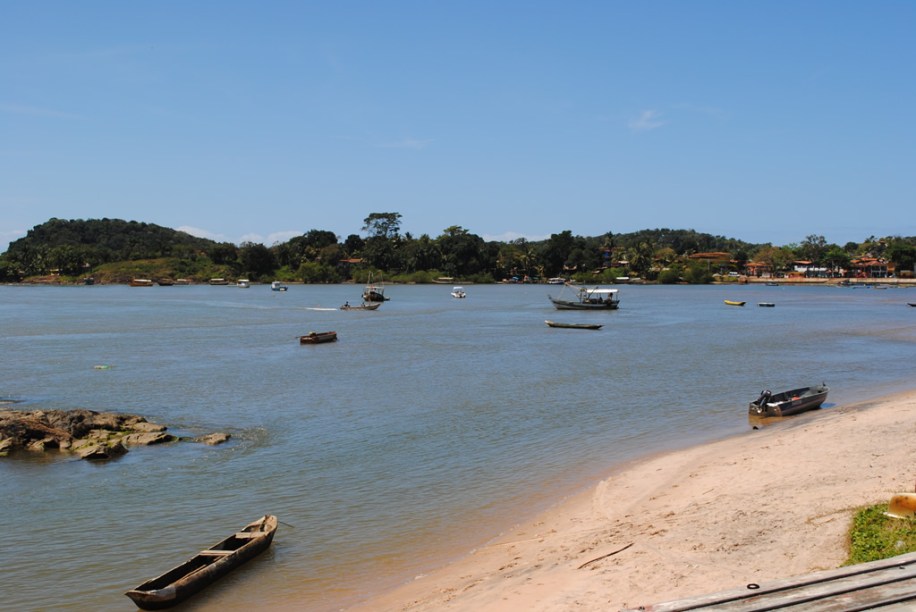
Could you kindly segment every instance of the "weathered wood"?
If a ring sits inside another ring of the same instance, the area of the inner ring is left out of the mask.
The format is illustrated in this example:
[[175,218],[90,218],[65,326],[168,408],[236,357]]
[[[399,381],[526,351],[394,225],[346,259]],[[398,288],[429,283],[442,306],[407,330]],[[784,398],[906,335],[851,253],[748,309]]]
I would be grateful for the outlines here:
[[855,610],[891,610],[916,609],[916,552],[888,559],[809,574],[731,590],[639,607],[626,612],[684,612],[694,610],[724,612],[761,612],[769,610],[803,610],[807,612],[849,612]]

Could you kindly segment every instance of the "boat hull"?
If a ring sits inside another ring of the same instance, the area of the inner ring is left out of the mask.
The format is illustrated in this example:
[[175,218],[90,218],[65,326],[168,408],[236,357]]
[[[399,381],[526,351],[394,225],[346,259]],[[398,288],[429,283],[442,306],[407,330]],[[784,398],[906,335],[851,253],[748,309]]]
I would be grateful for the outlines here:
[[544,322],[550,327],[556,328],[595,330],[601,329],[604,326],[601,324],[573,323],[563,323],[548,320]]
[[180,603],[229,572],[267,549],[271,544],[278,522],[275,516],[268,515],[242,528],[243,530],[221,541],[209,549],[202,551],[184,563],[158,577],[154,578],[127,592],[126,595],[140,608],[146,610],[157,610],[169,608]]
[[561,310],[616,310],[619,306],[619,301],[615,300],[609,302],[591,303],[575,301],[561,300],[551,297],[550,299],[556,309]]
[[768,394],[767,390],[756,400],[749,403],[749,414],[754,416],[773,417],[791,416],[803,412],[820,408],[826,399],[829,390],[825,384],[815,386],[799,388],[775,394]]
[[327,332],[312,332],[299,338],[301,344],[318,344],[338,341],[337,335],[336,331],[331,331]]

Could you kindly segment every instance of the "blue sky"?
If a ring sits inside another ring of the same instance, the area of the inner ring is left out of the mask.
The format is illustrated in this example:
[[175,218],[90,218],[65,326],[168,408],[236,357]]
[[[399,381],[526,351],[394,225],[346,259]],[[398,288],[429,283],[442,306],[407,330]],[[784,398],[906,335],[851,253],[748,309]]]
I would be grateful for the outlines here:
[[47,219],[119,218],[153,223],[224,241],[272,244],[315,228],[353,235],[372,212],[400,212],[405,232],[438,236],[448,226],[459,225],[487,239],[542,238],[564,230],[588,236],[667,226],[784,246],[816,233],[839,245],[873,236],[916,235],[916,3],[903,1],[848,2],[842,1],[434,1],[68,1],[0,3],[0,249]]

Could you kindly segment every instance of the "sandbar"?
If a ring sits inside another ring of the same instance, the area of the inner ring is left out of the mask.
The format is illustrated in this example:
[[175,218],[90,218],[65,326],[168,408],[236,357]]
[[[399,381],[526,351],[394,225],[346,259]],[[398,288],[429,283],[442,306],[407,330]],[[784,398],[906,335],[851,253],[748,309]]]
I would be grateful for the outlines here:
[[520,524],[455,562],[349,608],[354,611],[505,611],[620,610],[839,567],[847,559],[847,532],[856,508],[886,501],[896,492],[913,491],[916,478],[913,443],[916,438],[916,390],[853,405],[832,407],[804,414],[731,438],[643,459],[619,468],[589,489],[566,499],[530,521]]

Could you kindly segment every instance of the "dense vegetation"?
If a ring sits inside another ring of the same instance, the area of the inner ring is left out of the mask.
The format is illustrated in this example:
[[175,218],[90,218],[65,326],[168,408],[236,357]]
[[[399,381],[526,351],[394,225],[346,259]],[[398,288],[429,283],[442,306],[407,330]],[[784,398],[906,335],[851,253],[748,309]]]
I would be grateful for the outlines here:
[[133,278],[186,278],[200,282],[214,277],[315,282],[363,281],[373,273],[391,281],[428,282],[443,276],[467,281],[490,282],[511,279],[523,282],[561,276],[584,282],[610,282],[623,275],[661,282],[709,283],[715,274],[742,271],[747,261],[762,261],[773,270],[783,270],[799,259],[833,270],[845,268],[853,258],[866,255],[889,260],[910,276],[916,262],[916,237],[869,238],[861,243],[828,244],[822,236],[810,235],[801,244],[784,246],[761,245],[689,230],[650,229],[624,234],[606,233],[586,238],[564,230],[541,241],[515,240],[508,242],[486,241],[459,225],[448,227],[438,236],[402,234],[400,213],[372,213],[364,219],[361,234],[351,234],[342,240],[331,231],[313,229],[288,241],[268,246],[250,242],[239,245],[205,239],[153,224],[110,219],[90,220],[52,219],[30,230],[26,236],[13,242],[0,258],[0,280],[14,282],[51,275],[66,281],[92,276],[99,282],[126,282]]

